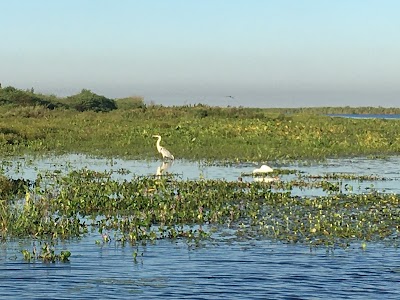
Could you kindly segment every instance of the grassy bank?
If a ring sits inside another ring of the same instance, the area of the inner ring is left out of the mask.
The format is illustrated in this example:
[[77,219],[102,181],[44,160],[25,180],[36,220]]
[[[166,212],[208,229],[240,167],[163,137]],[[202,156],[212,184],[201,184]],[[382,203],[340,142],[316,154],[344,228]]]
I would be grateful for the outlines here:
[[234,107],[222,108],[202,105],[175,107],[166,107],[155,105],[146,105],[141,97],[129,97],[121,99],[110,99],[85,89],[78,94],[63,98],[35,93],[33,89],[24,91],[12,87],[0,88],[0,150],[3,155],[65,153],[76,152],[107,157],[121,157],[139,159],[150,159],[159,157],[152,134],[160,134],[163,138],[162,144],[170,150],[176,158],[195,160],[252,161],[315,159],[344,156],[387,155],[398,154],[400,150],[398,133],[400,128],[400,120],[349,119],[328,117],[327,114],[343,113],[370,113],[400,114],[400,108],[364,107],[339,107],[267,109]]
[[172,152],[176,158],[239,161],[260,161],[290,159],[323,159],[328,157],[399,154],[400,150],[399,136],[400,120],[356,119],[336,118],[323,115],[316,110],[288,114],[286,110],[238,108],[215,108],[200,105],[193,107],[173,107],[149,106],[127,109],[119,109],[106,113],[98,113],[90,111],[81,112],[67,109],[49,109],[39,106],[18,107],[0,106],[0,151],[5,155],[28,153],[40,154],[74,152],[111,157],[119,157],[149,159],[158,157],[152,135],[159,134],[163,137],[162,144]]

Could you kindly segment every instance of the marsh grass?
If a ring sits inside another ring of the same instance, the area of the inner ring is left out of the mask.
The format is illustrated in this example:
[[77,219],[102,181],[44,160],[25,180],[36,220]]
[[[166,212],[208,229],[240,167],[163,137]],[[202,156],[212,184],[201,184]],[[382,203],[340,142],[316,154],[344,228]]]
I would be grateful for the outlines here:
[[80,112],[60,109],[44,110],[37,108],[25,109],[0,107],[0,150],[7,155],[26,153],[80,153],[110,157],[119,157],[141,159],[150,159],[158,156],[152,134],[160,134],[163,138],[162,143],[178,158],[193,160],[205,159],[211,161],[217,160],[231,162],[283,160],[320,159],[332,157],[377,155],[389,155],[398,154],[400,150],[399,136],[400,120],[360,119],[337,118],[312,114],[281,114],[265,109],[212,108],[203,106],[189,107],[171,107],[150,106],[143,108],[116,110],[108,113]]

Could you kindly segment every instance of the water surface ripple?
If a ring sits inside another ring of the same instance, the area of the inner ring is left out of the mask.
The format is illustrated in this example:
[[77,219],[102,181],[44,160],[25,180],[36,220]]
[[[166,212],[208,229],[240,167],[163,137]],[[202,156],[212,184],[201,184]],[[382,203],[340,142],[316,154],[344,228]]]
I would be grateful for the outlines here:
[[128,299],[133,297],[143,299],[165,298],[176,299],[322,299],[400,299],[400,261],[399,250],[381,245],[371,245],[365,250],[354,248],[346,250],[340,249],[328,253],[324,250],[310,251],[303,246],[276,244],[266,241],[257,241],[210,246],[189,251],[185,243],[162,241],[154,245],[143,246],[138,249],[140,254],[136,262],[131,258],[134,250],[130,247],[120,248],[112,243],[104,246],[94,246],[94,241],[89,238],[81,242],[66,245],[74,253],[70,263],[62,264],[25,263],[2,256],[0,262],[1,299],[69,299],[74,298],[97,299]]
[[[102,237],[97,233],[91,233],[81,239],[60,243],[57,247],[57,251],[68,249],[72,254],[70,263],[45,264],[40,262],[28,263],[22,260],[21,249],[31,249],[32,241],[12,241],[0,244],[0,299],[7,299],[165,299],[400,299],[400,254],[398,248],[369,242],[364,250],[357,242],[347,249],[326,250],[322,247],[312,251],[305,245],[289,245],[266,240],[225,241],[196,248],[189,247],[185,242],[164,240],[136,248],[130,246],[122,247],[113,241],[107,244],[95,244]],[[2,167],[9,176],[34,179],[37,173],[46,170],[65,170],[86,167],[100,171],[125,168],[136,174],[146,175],[154,174],[160,162],[144,162],[117,160],[112,162],[90,158],[85,159],[80,156],[71,156],[67,165],[62,158],[37,160],[16,169],[12,167]],[[335,172],[345,172],[370,175],[379,174],[396,180],[374,183],[375,188],[399,194],[400,158],[394,157],[380,160],[357,159],[331,160],[319,165],[289,166],[311,174]],[[183,178],[202,178],[236,180],[241,172],[250,172],[255,166],[247,165],[232,167],[204,166],[200,164],[176,161],[170,172],[181,173]],[[134,252],[139,253],[135,262],[133,256]],[[130,179],[133,174],[120,175]]]

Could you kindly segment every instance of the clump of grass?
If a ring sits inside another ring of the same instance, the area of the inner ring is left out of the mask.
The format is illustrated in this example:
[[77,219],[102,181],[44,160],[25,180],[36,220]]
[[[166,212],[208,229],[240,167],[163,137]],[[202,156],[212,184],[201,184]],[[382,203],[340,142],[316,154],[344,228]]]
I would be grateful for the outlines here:
[[26,118],[46,118],[49,114],[50,113],[49,109],[43,106],[25,106],[11,107],[5,113],[5,117],[14,117],[19,118],[17,117]]

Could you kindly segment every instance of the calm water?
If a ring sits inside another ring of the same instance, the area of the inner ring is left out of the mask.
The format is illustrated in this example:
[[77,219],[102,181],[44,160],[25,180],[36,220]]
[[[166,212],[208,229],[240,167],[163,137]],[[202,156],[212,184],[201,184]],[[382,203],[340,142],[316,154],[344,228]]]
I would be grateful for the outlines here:
[[[338,249],[327,253],[324,248],[313,251],[303,245],[288,245],[265,240],[222,242],[198,248],[192,248],[182,241],[161,241],[136,248],[130,246],[122,247],[112,241],[108,244],[95,245],[100,238],[99,233],[92,233],[82,239],[58,245],[57,251],[67,249],[72,252],[71,262],[66,264],[27,263],[22,260],[21,249],[31,249],[32,241],[18,241],[0,244],[0,299],[68,299],[73,298],[96,299],[152,299],[156,298],[187,299],[400,299],[400,249],[379,244],[368,244],[364,251],[356,242],[348,250]],[[159,162],[112,160],[89,158],[78,155],[31,160],[24,158],[3,164],[3,172],[15,178],[21,177],[35,179],[37,173],[48,170],[66,172],[72,169],[87,167],[98,171],[126,169],[133,173],[126,175],[114,174],[120,178],[154,174],[160,166]],[[400,193],[400,158],[392,157],[387,159],[374,160],[362,159],[330,160],[323,164],[275,166],[271,163],[272,167],[297,169],[308,174],[319,174],[335,172],[383,176],[392,179],[378,182],[353,182],[360,193],[370,188],[393,193]],[[257,166],[245,165],[234,167],[206,166],[198,163],[177,161],[167,170],[184,178],[222,178],[236,181],[242,172],[250,172]],[[132,257],[135,251],[139,254],[136,263]]]
[[350,118],[363,119],[400,119],[400,115],[398,114],[329,114],[329,116],[340,117]]

